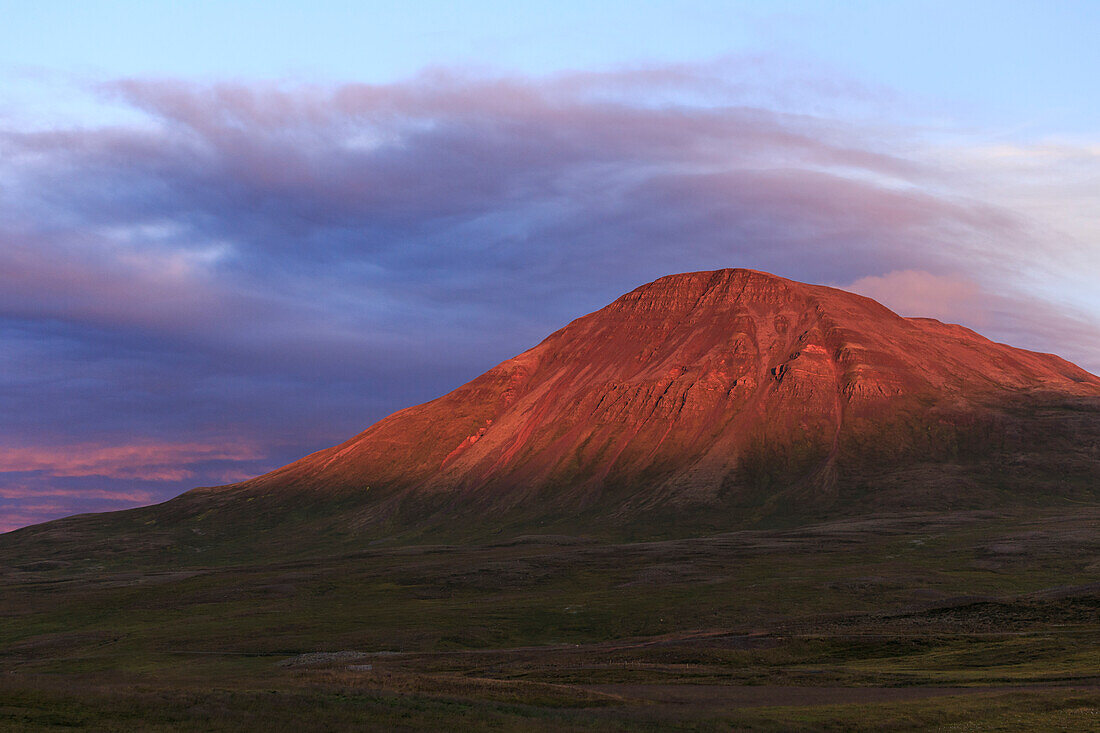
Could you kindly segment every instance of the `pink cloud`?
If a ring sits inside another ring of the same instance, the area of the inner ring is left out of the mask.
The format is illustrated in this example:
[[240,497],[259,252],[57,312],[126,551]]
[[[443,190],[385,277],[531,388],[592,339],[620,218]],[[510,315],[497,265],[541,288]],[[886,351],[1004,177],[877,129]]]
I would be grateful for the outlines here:
[[56,446],[0,447],[0,472],[23,472],[38,471],[58,477],[99,476],[111,478],[177,481],[192,477],[196,473],[187,465],[206,461],[223,460],[236,461],[257,459],[263,455],[253,446],[219,443],[144,443],[121,445],[83,444]]
[[116,502],[133,503],[150,503],[154,497],[149,491],[122,491],[83,489],[42,488],[24,486],[14,487],[0,488],[0,499],[19,500],[47,497],[58,497],[82,499],[91,499]]
[[22,527],[42,522],[56,517],[57,513],[39,513],[19,511],[15,512],[5,511],[3,517],[0,517],[0,533],[12,531]]
[[1065,305],[1054,304],[1007,287],[993,291],[971,278],[957,274],[938,275],[921,270],[902,270],[862,278],[840,287],[875,299],[903,316],[935,318],[942,321],[962,324],[980,331],[986,336],[1018,347],[1057,353],[1093,371],[1100,362],[1100,324],[1086,313]]
[[988,325],[991,299],[976,282],[968,278],[956,275],[936,275],[927,271],[913,270],[892,271],[884,275],[863,277],[845,286],[845,289],[873,298],[901,315],[912,317],[925,317],[954,322],[965,322],[976,327]]
[[43,503],[29,504],[21,505],[20,510],[27,513],[38,515],[55,515],[69,511],[69,507],[64,504],[57,502],[45,502]]

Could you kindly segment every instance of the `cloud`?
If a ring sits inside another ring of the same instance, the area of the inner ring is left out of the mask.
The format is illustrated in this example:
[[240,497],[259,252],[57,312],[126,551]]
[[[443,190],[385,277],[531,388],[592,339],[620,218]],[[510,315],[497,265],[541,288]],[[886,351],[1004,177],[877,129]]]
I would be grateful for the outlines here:
[[902,315],[934,318],[951,322],[966,322],[978,327],[989,324],[989,297],[975,281],[955,275],[935,275],[926,271],[905,270],[889,272],[881,276],[866,276],[843,287],[876,300]]
[[52,505],[45,508],[37,507],[25,511],[7,512],[0,518],[0,533],[12,531],[28,525],[35,524],[67,514],[73,513],[58,505]]
[[25,472],[39,472],[53,477],[98,476],[108,478],[159,480],[175,481],[193,477],[196,473],[188,467],[192,464],[216,461],[237,461],[254,460],[260,455],[254,447],[219,443],[210,444],[193,443],[175,444],[155,444],[149,443],[104,445],[84,444],[58,446],[0,447],[0,473]]
[[861,278],[840,287],[875,299],[903,316],[935,318],[947,322],[964,324],[994,339],[1039,349],[1051,344],[1074,344],[1076,352],[1089,364],[1100,363],[1100,342],[1096,337],[1100,332],[1096,319],[1081,311],[1020,293],[989,291],[976,280],[959,274],[938,275],[925,271],[905,270]]
[[[1083,279],[1071,304],[1059,304],[1051,289],[1088,271],[1095,233],[1083,208],[1096,157],[1088,144],[1008,152],[971,139],[949,144],[907,128],[872,123],[873,93],[838,79],[792,79],[788,69],[772,78],[759,58],[711,64],[572,73],[545,78],[470,76],[437,68],[393,85],[203,84],[171,79],[112,79],[92,86],[112,124],[0,129],[0,415],[0,472],[35,472],[74,484],[34,484],[44,490],[103,491],[81,479],[105,476],[159,500],[197,483],[238,480],[349,436],[392,410],[439,395],[634,286],[671,272],[744,265],[811,282],[846,283],[901,310],[963,322],[1010,342],[1067,355],[1100,369],[1096,321]],[[1073,201],[1074,213],[1017,204],[1071,168],[1066,186],[1048,191],[1047,201]]]
[[87,489],[65,489],[34,487],[0,487],[0,499],[19,500],[52,497],[91,499],[134,504],[147,503],[152,500],[152,496],[149,492],[137,491],[118,491]]
[[48,520],[48,516],[35,513],[18,512],[20,513],[6,513],[3,518],[0,518],[0,533],[12,531],[20,528]]

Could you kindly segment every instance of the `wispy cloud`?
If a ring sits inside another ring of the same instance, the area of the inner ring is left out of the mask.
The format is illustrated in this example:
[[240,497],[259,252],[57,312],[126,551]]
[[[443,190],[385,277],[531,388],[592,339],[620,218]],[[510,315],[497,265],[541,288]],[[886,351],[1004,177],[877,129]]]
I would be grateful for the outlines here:
[[79,498],[135,504],[146,503],[152,500],[153,495],[144,491],[117,491],[90,489],[64,489],[23,486],[25,487],[0,487],[0,499],[18,500],[39,499],[46,497]]
[[[0,447],[0,472],[37,472],[56,477],[95,476],[113,478],[175,481],[195,476],[195,471],[188,467],[192,464],[214,461],[238,461],[253,460],[261,456],[255,447],[238,445],[189,443],[175,444],[138,443],[117,445],[73,444],[53,446]],[[54,490],[53,495],[62,496]]]
[[1063,304],[1058,305],[1018,293],[990,291],[975,279],[961,275],[935,275],[925,271],[905,270],[861,278],[840,287],[877,300],[901,315],[934,318],[948,322],[961,323],[993,337],[1006,338],[1017,345],[1022,343],[1032,347],[1065,354],[1065,349],[1053,348],[1057,345],[1072,345],[1079,358],[1083,357],[1086,365],[1100,363],[1100,342],[1097,321],[1087,313]]

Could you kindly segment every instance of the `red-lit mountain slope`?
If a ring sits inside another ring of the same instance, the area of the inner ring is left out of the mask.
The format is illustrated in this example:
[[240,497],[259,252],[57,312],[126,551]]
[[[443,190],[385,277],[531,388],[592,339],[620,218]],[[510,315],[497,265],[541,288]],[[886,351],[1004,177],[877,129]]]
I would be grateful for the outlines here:
[[668,276],[628,293],[606,307],[570,323],[534,347],[437,400],[396,412],[346,442],[247,482],[191,491],[163,505],[98,517],[80,517],[18,532],[17,544],[60,533],[76,545],[93,536],[167,548],[249,537],[364,539],[437,533],[471,536],[496,531],[589,531],[628,526],[633,536],[705,531],[873,511],[999,508],[1100,499],[1100,379],[1058,357],[997,344],[965,328],[928,319],[903,318],[866,297],[747,270],[731,269]]
[[388,515],[400,502],[465,503],[498,510],[565,511],[604,506],[618,514],[658,506],[746,503],[781,509],[769,493],[815,504],[834,503],[851,485],[923,464],[956,465],[1011,453],[1027,454],[1030,429],[1050,430],[1040,418],[1049,405],[1096,407],[1100,379],[1056,356],[1030,352],[995,343],[961,326],[899,316],[874,301],[839,289],[804,284],[750,270],[730,269],[668,276],[633,290],[599,311],[577,319],[536,346],[439,399],[394,413],[350,440],[251,481],[212,491],[253,496],[296,491],[374,494],[367,518]]

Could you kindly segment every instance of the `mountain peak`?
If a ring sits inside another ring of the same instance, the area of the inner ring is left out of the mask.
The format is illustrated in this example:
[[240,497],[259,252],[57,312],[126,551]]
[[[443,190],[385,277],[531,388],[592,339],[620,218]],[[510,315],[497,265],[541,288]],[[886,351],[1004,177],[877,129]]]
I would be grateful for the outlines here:
[[813,312],[819,316],[826,315],[830,309],[848,313],[859,312],[872,317],[898,321],[900,317],[871,299],[831,287],[807,284],[753,269],[729,268],[710,271],[687,272],[665,276],[634,289],[611,304],[607,310],[640,308],[651,313],[664,312],[680,315],[696,309],[713,310],[730,313],[738,310],[760,312],[769,308],[785,312],[790,316]]
[[680,294],[685,298],[703,299],[707,302],[716,302],[721,299],[732,300],[756,293],[789,294],[806,285],[768,273],[749,269],[729,268],[717,270],[689,272],[667,275],[640,286],[619,299],[636,300],[666,297],[670,295]]
[[396,412],[348,441],[256,479],[216,490],[224,495],[315,492],[359,495],[370,486],[370,523],[400,512],[402,506],[448,505],[492,507],[494,511],[609,511],[624,515],[660,506],[736,504],[774,507],[793,491],[809,504],[835,502],[843,487],[860,482],[868,471],[889,471],[958,454],[959,445],[1002,447],[1021,434],[1012,412],[1025,400],[1053,395],[1060,399],[1100,399],[1100,379],[1056,357],[999,345],[969,330],[926,319],[904,319],[871,299],[833,288],[806,284],[750,269],[725,269],[666,276],[628,292],[602,309],[572,321],[539,344],[437,400]]

